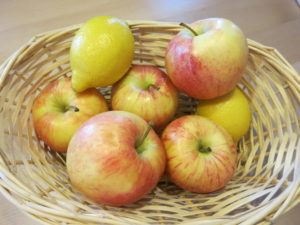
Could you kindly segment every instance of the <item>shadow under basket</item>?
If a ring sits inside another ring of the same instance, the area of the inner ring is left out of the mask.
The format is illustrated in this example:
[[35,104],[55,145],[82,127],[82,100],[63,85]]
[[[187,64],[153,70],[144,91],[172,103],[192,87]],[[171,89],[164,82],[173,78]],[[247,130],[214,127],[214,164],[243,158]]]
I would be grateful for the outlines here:
[[[69,61],[69,50],[72,39],[80,25],[69,27],[44,33],[34,37],[5,61],[0,68],[0,192],[24,212],[40,222],[47,224],[195,224],[267,224],[300,202],[300,156],[299,125],[300,77],[285,59],[273,48],[264,46],[252,40],[248,40],[249,50],[249,60],[246,71],[238,85],[249,98],[253,117],[249,132],[239,143],[239,158],[237,170],[233,178],[222,190],[209,194],[196,194],[182,190],[163,178],[154,191],[135,203],[124,207],[111,207],[94,203],[71,187],[65,165],[64,155],[53,152],[35,135],[31,115],[31,109],[34,98],[52,81],[64,76],[71,76]],[[143,21],[127,21],[135,37],[135,56],[133,64],[155,65],[164,70],[164,58],[166,46],[170,40],[181,28],[178,23]],[[181,94],[177,116],[194,113],[196,101]],[[99,89],[104,95],[110,102],[110,87]]]

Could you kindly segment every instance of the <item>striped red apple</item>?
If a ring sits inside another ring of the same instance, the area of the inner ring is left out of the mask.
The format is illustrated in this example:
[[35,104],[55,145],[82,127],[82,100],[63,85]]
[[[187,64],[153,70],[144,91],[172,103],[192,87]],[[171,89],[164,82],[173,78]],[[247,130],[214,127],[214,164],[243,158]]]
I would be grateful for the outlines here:
[[156,185],[160,179],[165,169],[165,153],[163,145],[160,139],[142,118],[132,113],[119,111],[110,111],[95,116],[83,124],[74,135],[69,145],[66,163],[71,182],[76,188],[92,200],[106,205],[119,206],[130,204],[138,200],[151,191]]
[[192,97],[199,99],[209,99],[224,95],[234,89],[237,83],[240,79],[245,70],[248,56],[248,48],[246,39],[239,27],[229,20],[220,18],[212,18],[198,21],[189,26],[185,25],[188,29],[184,29],[175,36],[170,42],[167,49],[165,59],[167,72],[174,85],[181,91]]
[[237,152],[236,147],[230,134],[222,127],[208,119],[197,115],[187,115],[179,118],[173,121],[167,126],[163,132],[162,137],[167,156],[167,173],[171,181],[180,187],[191,192],[202,193],[209,193],[220,189],[226,185],[232,177],[235,171],[237,163]]
[[49,84],[36,98],[33,104],[32,111],[34,127],[37,134],[50,148],[58,152],[66,152],[71,138],[76,131],[82,124],[84,122],[93,116],[97,114],[108,110],[108,106],[103,96],[94,88],[92,88],[80,93],[76,93],[71,86],[71,78],[62,78]]
[[148,122],[152,120],[155,128],[161,128],[164,126],[173,118],[177,108],[178,102],[178,92],[177,90],[163,71],[156,67],[142,65],[144,66],[133,66],[123,78],[112,87],[112,109],[126,111],[139,115]]

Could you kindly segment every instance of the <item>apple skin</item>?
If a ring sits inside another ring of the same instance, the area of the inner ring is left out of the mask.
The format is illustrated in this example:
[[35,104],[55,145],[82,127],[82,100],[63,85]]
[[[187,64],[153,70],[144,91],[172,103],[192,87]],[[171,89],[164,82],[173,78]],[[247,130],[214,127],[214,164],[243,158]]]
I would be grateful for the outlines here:
[[[209,193],[220,189],[225,186],[232,177],[235,171],[237,163],[237,154],[236,147],[229,133],[222,127],[208,119],[197,115],[187,115],[179,118],[171,122],[165,129],[162,135],[162,139],[167,155],[167,173],[171,181],[175,183],[178,186],[189,191],[199,193]],[[199,152],[200,142],[205,148],[209,147],[211,151],[209,152]]]
[[[66,163],[71,182],[78,190],[94,201],[105,205],[118,206],[126,205],[135,202],[151,191],[157,184],[164,172],[166,160],[164,147],[160,139],[152,128],[144,141],[137,149],[135,145],[144,133],[148,125],[142,118],[132,113],[120,111],[110,111],[95,116],[84,123],[78,130],[73,137],[69,145]],[[137,150],[143,151],[138,154]]]
[[181,91],[191,97],[198,99],[209,99],[224,95],[234,89],[234,88],[244,72],[246,67],[248,56],[248,47],[246,39],[242,31],[233,23],[227,19],[217,18],[212,18],[201,20],[194,22],[190,27],[199,35],[195,36],[189,29],[184,29],[177,34],[169,43],[166,53],[166,69],[169,76],[175,86]]
[[[158,68],[153,66],[133,66],[123,78],[112,87],[112,109],[131,112],[140,116],[148,122],[152,120],[155,128],[161,128],[167,124],[174,116],[178,105],[178,92],[165,73]],[[150,85],[154,85],[159,88],[158,90]]]
[[[92,88],[80,93],[76,93],[71,86],[71,78],[62,78],[51,83],[35,98],[32,109],[33,121],[34,127],[37,134],[50,148],[58,152],[66,152],[71,138],[76,131],[82,124],[84,122],[93,116],[102,112],[108,111],[108,106],[104,98],[96,89]],[[72,108],[66,109],[67,106],[75,106],[80,110],[76,112]]]

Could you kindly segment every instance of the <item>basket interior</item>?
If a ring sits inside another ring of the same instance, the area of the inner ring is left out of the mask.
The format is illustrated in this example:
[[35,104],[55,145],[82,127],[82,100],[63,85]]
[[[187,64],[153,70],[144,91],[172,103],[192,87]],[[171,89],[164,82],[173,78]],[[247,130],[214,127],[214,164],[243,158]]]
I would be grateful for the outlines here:
[[[0,164],[3,169],[0,185],[6,189],[6,195],[33,217],[49,224],[61,222],[76,224],[145,224],[163,224],[192,223],[199,224],[209,222],[220,224],[231,221],[240,222],[256,218],[265,209],[265,220],[285,210],[281,206],[292,201],[297,194],[300,156],[296,150],[299,149],[299,93],[292,78],[287,75],[284,70],[292,70],[287,62],[273,48],[269,48],[249,40],[249,62],[245,73],[239,85],[249,99],[253,116],[250,130],[239,143],[239,160],[238,167],[233,179],[222,190],[209,194],[197,194],[185,191],[175,186],[164,177],[153,192],[134,204],[123,207],[110,207],[97,204],[87,199],[75,190],[70,184],[65,166],[65,155],[53,152],[40,140],[36,137],[31,117],[31,108],[33,100],[49,82],[64,76],[71,76],[69,64],[69,48],[77,26],[38,35],[22,48],[14,58],[2,70],[3,81],[0,87]],[[133,64],[155,65],[164,70],[164,61],[165,49],[169,41],[181,28],[174,23],[129,22],[135,38],[135,56]],[[181,94],[177,117],[194,113],[198,101]],[[99,89],[110,102],[110,87]]]

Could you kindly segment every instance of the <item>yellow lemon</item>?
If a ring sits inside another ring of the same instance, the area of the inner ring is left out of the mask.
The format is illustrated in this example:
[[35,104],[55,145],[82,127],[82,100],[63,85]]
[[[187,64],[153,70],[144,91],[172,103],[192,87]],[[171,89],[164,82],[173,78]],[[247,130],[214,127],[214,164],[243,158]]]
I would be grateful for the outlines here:
[[133,59],[134,51],[134,37],[128,25],[120,19],[109,16],[98,16],[100,17],[95,17],[86,22],[78,31],[72,41],[70,52],[70,61],[72,73],[72,86],[75,91],[80,92],[91,87],[102,87],[110,85],[117,81],[126,73],[130,66]]
[[210,119],[220,125],[224,127],[232,136],[235,142],[238,142],[245,134],[248,130],[250,126],[251,120],[251,115],[249,102],[247,98],[243,92],[239,88],[235,88],[233,91],[223,96],[214,99],[206,100],[201,100],[197,107],[196,114],[203,116]]

